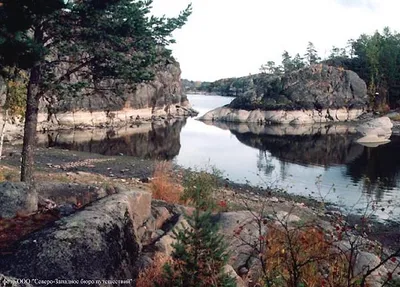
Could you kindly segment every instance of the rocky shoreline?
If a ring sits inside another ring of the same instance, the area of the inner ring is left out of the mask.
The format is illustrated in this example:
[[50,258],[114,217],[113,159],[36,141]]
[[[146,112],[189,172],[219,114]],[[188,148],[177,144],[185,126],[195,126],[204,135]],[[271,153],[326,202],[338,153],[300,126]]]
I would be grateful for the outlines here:
[[[62,218],[17,242],[12,252],[0,260],[0,272],[8,276],[20,278],[39,278],[49,280],[79,278],[84,278],[88,280],[103,279],[111,280],[115,279],[124,280],[134,279],[140,270],[151,264],[155,250],[167,255],[171,253],[172,234],[171,229],[182,221],[182,214],[187,208],[154,200],[148,192],[155,161],[120,157],[103,156],[73,151],[41,148],[37,152],[38,188],[41,201],[46,198],[63,207],[62,212],[71,216]],[[257,268],[242,248],[238,246],[234,234],[237,228],[252,219],[248,209],[257,210],[264,201],[268,212],[277,214],[293,223],[299,222],[316,221],[318,225],[328,227],[330,219],[338,214],[338,209],[334,206],[322,206],[320,202],[305,197],[293,196],[282,191],[259,188],[231,182],[227,179],[220,178],[221,188],[216,196],[216,201],[227,203],[228,209],[216,216],[222,227],[222,232],[229,238],[229,245],[236,254],[229,264],[240,278],[238,282],[246,286],[248,278]],[[7,146],[5,151],[6,157],[3,161],[3,174],[5,173],[4,167],[8,165],[9,180],[18,171],[18,146]],[[396,235],[387,233],[389,227],[377,224],[370,238],[379,241],[379,232],[385,230],[386,236],[385,248],[397,246]],[[363,220],[353,217],[351,225]],[[76,262],[73,267],[64,262]],[[177,167],[176,175],[183,170]],[[364,255],[369,256],[379,260],[375,255]],[[80,208],[74,210],[71,204]],[[31,281],[33,286],[41,285]],[[391,265],[383,268],[391,269]],[[254,228],[248,223],[248,228]],[[35,260],[25,260],[29,257]],[[34,266],[41,266],[40,270]]]

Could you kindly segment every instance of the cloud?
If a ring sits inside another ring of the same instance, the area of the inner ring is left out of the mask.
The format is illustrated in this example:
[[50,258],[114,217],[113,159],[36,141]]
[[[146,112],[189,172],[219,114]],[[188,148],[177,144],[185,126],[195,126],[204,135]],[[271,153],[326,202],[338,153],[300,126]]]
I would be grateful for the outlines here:
[[376,3],[375,3],[371,0],[336,0],[339,4],[345,6],[345,7],[356,8],[366,8],[372,10],[374,10],[376,7]]

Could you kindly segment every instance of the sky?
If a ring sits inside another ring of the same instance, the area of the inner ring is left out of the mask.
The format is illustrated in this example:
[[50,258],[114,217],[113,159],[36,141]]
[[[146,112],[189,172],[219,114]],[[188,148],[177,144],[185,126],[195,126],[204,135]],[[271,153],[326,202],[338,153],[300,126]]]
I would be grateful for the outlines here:
[[363,33],[370,34],[387,26],[393,30],[400,31],[400,22],[398,16],[400,9],[400,0],[395,0],[153,0],[153,13],[158,16],[175,16],[191,2],[193,6],[193,12],[185,26],[172,34],[177,42],[169,47],[173,52],[174,57],[180,62],[183,78],[196,81],[213,81],[223,78],[244,76],[258,72],[261,65],[270,60],[280,63],[282,54],[285,49],[292,55],[297,53],[304,54],[308,41],[313,42],[321,57],[328,56],[333,45],[340,47],[345,47],[348,40],[357,38]]

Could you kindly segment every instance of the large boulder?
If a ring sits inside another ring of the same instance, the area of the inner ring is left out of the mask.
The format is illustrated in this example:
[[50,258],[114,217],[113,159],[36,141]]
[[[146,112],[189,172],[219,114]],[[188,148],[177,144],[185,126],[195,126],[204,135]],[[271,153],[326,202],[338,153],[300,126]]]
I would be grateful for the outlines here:
[[38,210],[38,197],[37,193],[33,188],[29,188],[25,183],[17,182],[19,183],[9,182],[2,182],[0,185],[0,218],[12,218],[19,214],[29,214],[34,212]]
[[[138,259],[141,248],[141,234],[140,229],[151,215],[151,194],[141,191],[125,191],[108,197],[92,204],[81,211],[58,221],[51,226],[33,234],[15,246],[15,254],[0,257],[0,273],[17,278],[35,278],[43,280],[80,280],[124,280],[125,284],[135,278],[137,274],[134,263]],[[94,286],[107,285],[102,282],[96,282]]]
[[204,115],[201,119],[208,120],[246,122],[267,122],[291,124],[317,123],[353,120],[362,114],[368,103],[367,88],[365,82],[354,72],[321,64],[312,66],[281,76],[272,76],[261,74],[254,79],[254,87],[243,96],[236,98],[232,103],[225,107],[219,108]]
[[356,141],[362,144],[369,145],[373,145],[385,143],[389,142],[390,136],[391,138],[393,125],[389,117],[379,117],[381,118],[376,118],[365,122],[357,126],[357,131],[364,136]]

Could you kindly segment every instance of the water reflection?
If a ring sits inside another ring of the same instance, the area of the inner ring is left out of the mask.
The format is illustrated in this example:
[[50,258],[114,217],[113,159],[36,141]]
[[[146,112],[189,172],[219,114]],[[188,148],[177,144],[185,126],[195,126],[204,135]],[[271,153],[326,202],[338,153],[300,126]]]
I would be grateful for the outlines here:
[[[364,183],[369,191],[373,187],[375,187],[379,193],[386,189],[391,189],[399,187],[400,161],[400,155],[399,151],[400,143],[400,137],[396,136],[391,136],[391,142],[383,146],[379,146],[375,148],[365,147],[362,154],[353,161],[347,164],[346,175],[351,177],[355,183]],[[368,178],[368,182],[365,182],[364,178]]]
[[[324,168],[324,176],[333,175],[337,178],[337,169],[340,169],[342,178],[350,178],[352,185],[370,194],[374,194],[375,198],[381,202],[383,193],[398,188],[400,181],[400,155],[398,151],[400,147],[400,137],[392,136],[390,143],[376,147],[369,147],[361,145],[356,142],[359,137],[354,126],[348,125],[334,126],[330,125],[290,126],[265,126],[254,124],[242,124],[209,122],[205,124],[218,127],[224,130],[229,130],[241,144],[259,150],[256,165],[258,170],[268,177],[273,173],[278,173],[282,182],[286,181],[289,175],[288,166],[303,166],[308,169]],[[341,187],[343,191],[355,189],[346,185]],[[279,161],[279,165],[274,159]],[[310,182],[315,180],[310,178]]]
[[186,122],[183,120],[167,121],[162,123],[142,125],[110,130],[95,130],[91,131],[83,130],[50,132],[39,136],[39,142],[48,146],[78,151],[94,153],[111,156],[120,155],[125,155],[148,159],[172,160],[179,152],[181,147],[180,140],[180,133]]

